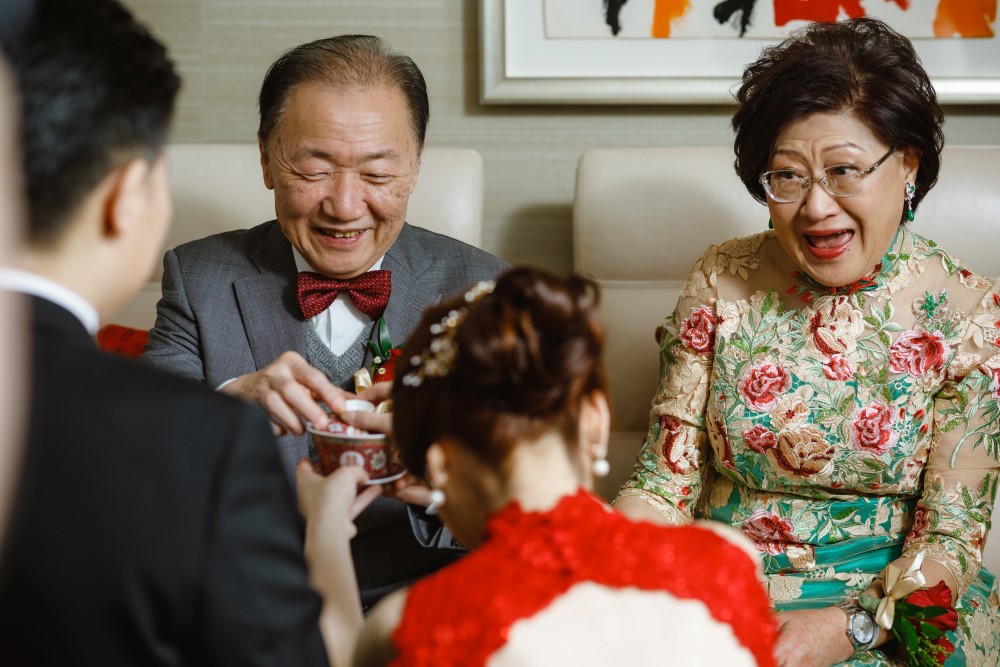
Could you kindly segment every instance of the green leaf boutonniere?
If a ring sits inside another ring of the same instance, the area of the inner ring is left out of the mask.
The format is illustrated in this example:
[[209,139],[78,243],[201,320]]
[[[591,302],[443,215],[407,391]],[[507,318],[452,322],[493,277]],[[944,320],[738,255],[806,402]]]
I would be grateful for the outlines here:
[[377,327],[377,340],[368,342],[373,354],[370,371],[372,382],[376,383],[393,380],[397,360],[402,353],[403,346],[393,346],[384,318],[380,318]]

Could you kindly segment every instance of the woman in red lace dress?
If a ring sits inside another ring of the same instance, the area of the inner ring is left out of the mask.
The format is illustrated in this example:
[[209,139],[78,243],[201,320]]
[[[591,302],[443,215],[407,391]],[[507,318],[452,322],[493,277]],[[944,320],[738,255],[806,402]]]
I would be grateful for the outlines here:
[[494,287],[482,284],[460,298],[430,309],[407,344],[392,392],[396,440],[408,470],[430,482],[433,505],[458,540],[472,550],[466,558],[384,599],[369,617],[354,654],[355,665],[664,665],[773,665],[774,624],[768,600],[759,582],[756,560],[735,536],[702,526],[670,528],[629,521],[590,492],[593,475],[605,472],[610,416],[601,359],[602,335],[597,320],[595,284],[578,276],[564,280],[534,269],[516,269],[505,274]]

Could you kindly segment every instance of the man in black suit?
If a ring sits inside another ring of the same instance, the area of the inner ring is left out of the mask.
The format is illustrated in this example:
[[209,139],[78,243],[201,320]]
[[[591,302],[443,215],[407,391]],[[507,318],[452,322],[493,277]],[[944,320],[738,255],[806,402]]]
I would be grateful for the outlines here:
[[[196,664],[271,665],[327,664],[326,650],[339,628],[330,628],[305,569],[302,536],[292,497],[265,414],[257,407],[128,360],[99,353],[93,339],[100,317],[113,313],[139,288],[151,269],[169,224],[170,206],[163,151],[179,81],[163,47],[114,0],[39,0],[30,26],[7,50],[22,94],[22,140],[29,220],[27,248],[14,269],[0,271],[0,288],[28,295],[32,315],[28,439],[0,570],[0,661],[5,665],[38,664],[173,665]],[[312,579],[323,593],[340,585],[321,572]],[[343,469],[342,478],[347,486],[363,481],[361,469]],[[350,558],[345,539],[339,558]]]

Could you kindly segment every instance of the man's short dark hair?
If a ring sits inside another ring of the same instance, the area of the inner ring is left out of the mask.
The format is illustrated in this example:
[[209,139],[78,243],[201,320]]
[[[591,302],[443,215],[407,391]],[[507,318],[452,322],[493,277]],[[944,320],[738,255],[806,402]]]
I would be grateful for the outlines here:
[[138,156],[155,162],[165,145],[180,80],[164,48],[117,0],[36,0],[34,15],[23,33],[7,49],[21,94],[22,149],[29,218],[28,239],[34,245],[45,245],[57,240],[70,216],[108,173]]
[[281,54],[268,70],[263,81],[258,99],[260,115],[258,137],[265,143],[285,112],[288,99],[296,86],[305,83],[324,83],[336,89],[369,88],[382,85],[398,89],[406,100],[410,114],[410,124],[420,151],[423,147],[429,116],[429,105],[425,80],[419,69],[412,59],[394,51],[378,37],[367,35],[341,35],[318,40],[292,48]]
[[861,18],[835,23],[814,23],[794,33],[783,42],[765,49],[760,57],[745,69],[737,96],[739,107],[731,121],[735,133],[736,171],[750,193],[762,203],[766,197],[758,177],[766,168],[779,134],[790,124],[816,113],[854,113],[886,146],[898,148],[914,146],[920,153],[920,163],[915,184],[914,209],[936,182],[940,167],[940,156],[944,141],[942,126],[944,118],[933,87],[910,41],[881,21],[871,18]]

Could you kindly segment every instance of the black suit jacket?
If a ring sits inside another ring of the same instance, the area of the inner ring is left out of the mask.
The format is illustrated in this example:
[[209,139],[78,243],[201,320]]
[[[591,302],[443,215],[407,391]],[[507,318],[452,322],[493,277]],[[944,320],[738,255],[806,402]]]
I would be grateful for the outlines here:
[[47,301],[34,298],[32,381],[28,440],[0,573],[0,664],[81,665],[327,665],[317,621],[321,602],[308,583],[297,512],[264,414],[256,408],[132,361],[100,353],[80,323],[69,312]]

